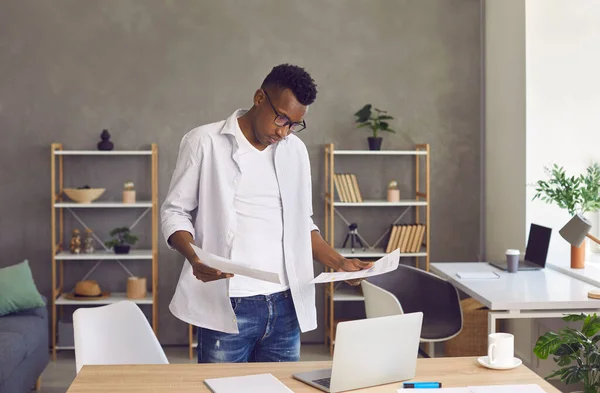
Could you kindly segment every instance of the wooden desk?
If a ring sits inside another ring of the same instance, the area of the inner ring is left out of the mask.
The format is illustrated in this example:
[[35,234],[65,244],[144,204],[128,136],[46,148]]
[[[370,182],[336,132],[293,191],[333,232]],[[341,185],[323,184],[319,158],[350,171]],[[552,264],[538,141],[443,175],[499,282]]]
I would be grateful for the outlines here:
[[[219,364],[130,365],[118,366],[84,366],[66,393],[156,393],[160,392],[179,393],[208,393],[209,389],[204,385],[203,380],[208,378],[266,373],[271,373],[296,393],[322,392],[292,378],[291,373],[331,367],[331,361],[316,362],[272,363]],[[433,358],[429,359],[418,359],[416,381],[440,381],[444,387],[462,387],[478,385],[525,384],[539,384],[546,392],[560,392],[523,365],[513,370],[498,371],[487,369],[479,365],[475,358]],[[396,389],[401,386],[401,382],[359,390],[352,392],[385,392],[396,393]]]

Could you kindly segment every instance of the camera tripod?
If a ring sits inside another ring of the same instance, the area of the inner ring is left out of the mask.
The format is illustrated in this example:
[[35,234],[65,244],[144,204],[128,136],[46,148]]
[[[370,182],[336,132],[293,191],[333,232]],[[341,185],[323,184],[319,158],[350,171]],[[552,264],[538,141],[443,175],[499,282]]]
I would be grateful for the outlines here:
[[349,225],[349,231],[346,237],[342,246],[342,248],[345,248],[348,241],[350,238],[351,244],[351,251],[354,252],[355,250],[355,242],[361,246],[363,251],[366,249],[360,238],[358,234],[357,227],[358,227],[356,223],[353,223]]

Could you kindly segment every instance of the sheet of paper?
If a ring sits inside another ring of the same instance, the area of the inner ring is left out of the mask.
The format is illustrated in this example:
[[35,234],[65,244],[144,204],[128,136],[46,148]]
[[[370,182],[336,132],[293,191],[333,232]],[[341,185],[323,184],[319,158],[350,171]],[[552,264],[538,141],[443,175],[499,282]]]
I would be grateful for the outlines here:
[[292,393],[294,392],[271,374],[267,373],[268,374],[259,374],[244,376],[217,378],[207,379],[204,381],[211,391],[215,393],[235,393],[243,391],[245,393]]
[[253,268],[245,264],[234,262],[225,258],[209,253],[190,243],[199,259],[208,266],[219,270],[225,273],[237,274],[253,278],[278,284],[280,284],[280,278],[278,273]]
[[[524,385],[499,385],[477,386],[433,389],[435,392],[452,393],[504,393],[508,392],[513,393],[544,393],[544,391],[538,384],[528,384]],[[418,390],[401,388],[397,390],[398,393],[405,392],[414,392]]]
[[399,262],[399,255],[400,257],[399,249],[396,250],[383,257],[376,261],[373,266],[369,269],[352,272],[332,272],[334,273],[326,272],[322,273],[311,281],[311,283],[327,283],[337,281],[342,281],[361,278],[369,277],[387,273],[398,268]]
[[496,273],[493,271],[484,271],[480,272],[458,272],[456,273],[457,277],[461,278],[462,279],[498,279],[500,276]]
[[469,386],[469,390],[473,393],[502,393],[506,392],[515,393],[544,393],[544,391],[539,385],[535,384],[522,384],[520,385],[500,385],[478,386]]

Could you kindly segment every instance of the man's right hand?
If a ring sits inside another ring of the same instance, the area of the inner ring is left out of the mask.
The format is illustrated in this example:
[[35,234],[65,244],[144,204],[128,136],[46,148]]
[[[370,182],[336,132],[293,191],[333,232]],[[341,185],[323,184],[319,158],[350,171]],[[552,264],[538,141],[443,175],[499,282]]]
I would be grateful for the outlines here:
[[221,279],[233,277],[235,275],[228,273],[224,273],[219,270],[210,267],[202,263],[198,257],[192,259],[190,263],[192,267],[193,273],[196,278],[204,282],[209,282]]
[[202,263],[194,251],[191,245],[194,241],[191,233],[181,230],[175,232],[169,237],[168,242],[182,255],[188,260],[192,267],[194,276],[199,280],[206,282],[214,281],[220,279],[233,277],[233,274],[228,273],[224,273],[216,269],[210,267]]

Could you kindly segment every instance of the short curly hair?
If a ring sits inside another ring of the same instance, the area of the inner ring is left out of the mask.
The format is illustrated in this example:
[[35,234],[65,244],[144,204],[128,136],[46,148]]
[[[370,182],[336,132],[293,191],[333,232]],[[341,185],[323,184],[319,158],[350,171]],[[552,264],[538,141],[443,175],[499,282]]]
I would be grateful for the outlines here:
[[310,75],[301,67],[288,64],[282,64],[274,67],[264,80],[261,86],[261,88],[273,87],[286,88],[290,89],[298,101],[303,105],[307,106],[311,104],[315,101],[317,92],[316,85]]

